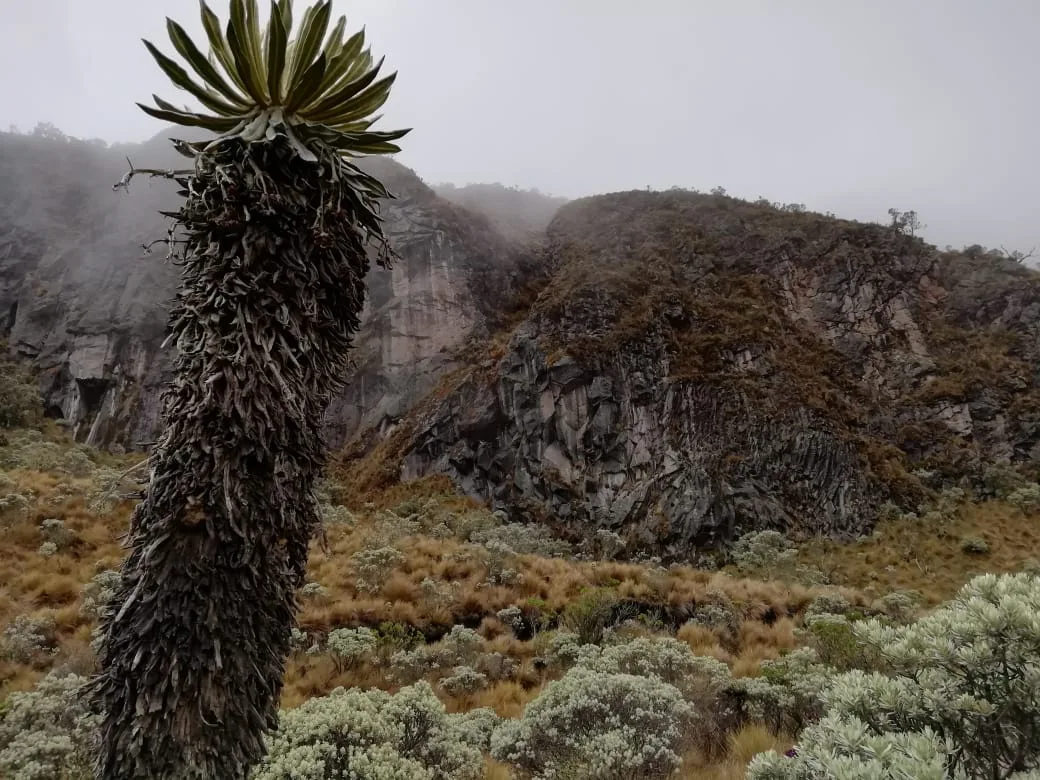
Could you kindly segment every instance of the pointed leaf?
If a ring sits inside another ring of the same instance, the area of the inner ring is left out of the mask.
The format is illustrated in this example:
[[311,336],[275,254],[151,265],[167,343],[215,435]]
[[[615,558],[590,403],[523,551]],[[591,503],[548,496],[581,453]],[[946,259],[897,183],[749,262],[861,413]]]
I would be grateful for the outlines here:
[[210,53],[220,64],[228,76],[246,97],[250,95],[245,82],[239,74],[229,47],[221,29],[219,20],[215,13],[206,5],[205,0],[200,0],[201,18],[210,46]]
[[282,22],[283,26],[286,31],[287,37],[291,35],[293,24],[293,10],[291,0],[278,0],[278,10],[282,18]]
[[320,91],[325,82],[326,72],[326,56],[323,52],[314,63],[307,69],[299,83],[290,93],[285,107],[287,113],[292,114],[296,112],[298,106],[303,104]]
[[[330,97],[312,112],[308,112],[307,118],[311,121],[324,123],[353,121],[360,120],[379,108],[385,103],[389,95],[391,87],[396,78],[396,72],[372,85],[357,96],[344,102],[334,101]],[[319,110],[321,106],[325,107],[324,111]]]
[[302,141],[298,137],[294,132],[290,125],[286,124],[285,127],[286,136],[297,153],[302,159],[308,162],[317,162],[318,159],[314,152]]
[[332,109],[359,94],[369,86],[375,79],[382,64],[382,58],[377,66],[358,78],[327,94],[314,104],[302,107],[302,113],[320,115]]
[[[265,48],[263,44],[259,22],[259,11],[256,0],[244,0],[245,12],[245,24],[242,33],[244,42],[248,45],[251,60],[255,68],[256,79],[263,89],[266,77],[264,54]],[[265,97],[270,95],[269,89],[264,89]]]
[[360,49],[364,41],[364,32],[362,31],[353,36],[343,45],[338,53],[332,56],[327,50],[326,54],[329,58],[329,65],[325,82],[325,88],[320,94],[330,93],[356,78],[367,69],[364,57],[359,56]]
[[317,7],[309,7],[304,12],[299,32],[294,38],[290,40],[287,49],[287,71],[290,77],[295,71],[300,44],[305,32]]
[[266,95],[262,87],[259,63],[254,62],[248,40],[245,36],[245,29],[247,25],[244,0],[231,0],[231,12],[226,32],[228,45],[234,59],[236,71],[245,84],[247,92],[260,106],[267,105]]
[[283,24],[282,17],[274,0],[271,0],[271,15],[268,26],[267,57],[267,75],[268,87],[272,103],[276,105],[282,103],[282,82],[284,71],[287,40],[287,32]]
[[227,82],[210,61],[198,48],[194,42],[182,27],[171,19],[167,18],[167,28],[171,41],[178,52],[193,68],[202,79],[232,103],[247,108],[249,104],[243,100],[242,95],[231,86]]
[[305,70],[313,63],[321,50],[321,44],[327,29],[331,11],[331,2],[327,0],[312,9],[313,12],[306,17],[297,40],[293,55],[292,68],[289,75],[287,93],[290,99]]
[[207,108],[219,114],[226,115],[240,113],[240,108],[220,99],[211,92],[196,84],[179,64],[159,51],[150,41],[144,40],[145,46],[162,69],[175,85],[193,95]]
[[[373,68],[373,62],[371,53],[367,50],[349,60],[342,60],[335,76],[336,80],[320,97],[323,99],[334,92],[340,90],[347,84],[355,80]],[[340,56],[346,57],[346,52]]]
[[190,112],[161,110],[137,102],[140,108],[150,115],[161,120],[181,125],[200,127],[219,132],[235,127],[237,120],[195,114]]
[[326,45],[323,49],[330,60],[334,59],[344,47],[344,41],[343,37],[345,30],[347,20],[345,16],[341,16],[328,36]]

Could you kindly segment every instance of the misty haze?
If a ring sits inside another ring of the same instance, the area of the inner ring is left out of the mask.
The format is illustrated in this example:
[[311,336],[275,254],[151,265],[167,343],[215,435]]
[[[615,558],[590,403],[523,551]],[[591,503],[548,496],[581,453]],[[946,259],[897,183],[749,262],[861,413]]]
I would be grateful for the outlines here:
[[[415,127],[398,159],[429,182],[491,183],[530,188],[569,198],[628,189],[721,186],[738,197],[797,203],[855,219],[887,221],[887,209],[916,210],[925,226],[923,235],[938,246],[975,244],[1025,251],[1039,243],[1040,157],[1034,135],[1040,66],[1033,37],[1040,24],[1040,6],[1030,0],[880,0],[876,2],[654,0],[641,6],[609,0],[535,0],[528,2],[353,0],[342,11],[367,28],[373,46],[400,75],[385,113],[387,126]],[[6,39],[0,53],[0,128],[50,122],[70,136],[140,142],[156,134],[156,125],[133,105],[163,88],[163,78],[138,39],[163,40],[164,14],[181,21],[191,34],[202,34],[194,0],[76,2],[69,0],[5,2]],[[177,104],[191,97],[176,91],[165,96]],[[40,40],[48,40],[48,57],[37,56]]]
[[26,780],[1040,780],[1040,232],[1036,133],[1040,5],[1034,0],[650,0],[642,5],[611,0],[0,0],[0,572],[0,778]]

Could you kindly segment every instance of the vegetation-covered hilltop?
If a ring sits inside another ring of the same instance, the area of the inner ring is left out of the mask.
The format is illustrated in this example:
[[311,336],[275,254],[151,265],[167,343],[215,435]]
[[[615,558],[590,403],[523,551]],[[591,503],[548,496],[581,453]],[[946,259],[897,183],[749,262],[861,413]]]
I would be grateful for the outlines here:
[[869,225],[725,196],[678,191],[616,193],[567,203],[550,224],[540,287],[526,309],[405,421],[389,471],[412,476],[446,474],[470,493],[519,518],[545,519],[580,537],[589,526],[617,531],[634,547],[653,549],[675,561],[723,545],[751,530],[774,529],[797,535],[853,538],[869,532],[886,501],[908,512],[946,488],[967,487],[983,495],[985,471],[995,463],[1011,463],[1035,479],[1040,434],[1040,275],[1017,262],[974,251],[940,251],[912,235],[904,221]]

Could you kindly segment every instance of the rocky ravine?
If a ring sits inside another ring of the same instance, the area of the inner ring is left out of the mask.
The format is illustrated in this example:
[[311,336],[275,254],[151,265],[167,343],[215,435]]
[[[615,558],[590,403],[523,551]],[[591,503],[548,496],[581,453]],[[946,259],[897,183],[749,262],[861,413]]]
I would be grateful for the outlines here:
[[[126,154],[139,166],[182,166],[185,161],[171,150],[165,133],[146,144],[108,149],[86,143],[0,133],[0,307],[11,352],[32,360],[40,368],[48,415],[67,420],[80,441],[100,446],[138,447],[155,438],[160,395],[171,365],[169,352],[162,349],[167,310],[176,285],[176,269],[166,261],[164,244],[146,254],[141,245],[164,237],[168,224],[157,212],[176,208],[175,186],[168,181],[135,179],[128,194],[111,188],[126,171]],[[389,235],[401,258],[390,272],[375,268],[369,279],[369,296],[357,340],[350,384],[331,406],[328,421],[330,442],[338,447],[364,426],[380,426],[403,415],[453,365],[455,350],[472,335],[484,334],[519,281],[527,255],[495,232],[486,219],[440,199],[411,172],[388,160],[369,161],[398,197],[385,211]]]
[[633,542],[679,558],[760,527],[851,538],[871,528],[882,502],[891,499],[913,508],[933,488],[978,477],[985,465],[1004,458],[1034,467],[1040,451],[1040,340],[1040,275],[1008,261],[943,253],[890,229],[761,207],[725,198],[673,192],[606,195],[565,205],[550,228],[553,277],[493,367],[468,371],[446,397],[432,401],[414,416],[400,452],[404,478],[445,472],[467,491],[519,516],[547,519],[580,537],[596,526],[619,530]]

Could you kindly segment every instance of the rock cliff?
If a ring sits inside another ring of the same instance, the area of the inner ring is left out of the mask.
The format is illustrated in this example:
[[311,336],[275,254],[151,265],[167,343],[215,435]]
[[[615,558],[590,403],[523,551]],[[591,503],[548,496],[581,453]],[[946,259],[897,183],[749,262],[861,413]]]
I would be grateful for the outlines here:
[[897,230],[696,194],[631,192],[587,199],[564,206],[550,227],[546,263],[552,274],[525,319],[512,332],[494,363],[459,374],[453,388],[420,408],[396,446],[404,479],[445,472],[469,492],[517,515],[546,520],[579,537],[598,526],[619,531],[636,544],[682,558],[693,549],[716,546],[748,530],[767,528],[851,538],[870,529],[884,500],[915,507],[931,489],[978,476],[987,464],[1003,459],[1033,465],[1040,454],[1039,382],[1040,275],[1012,262],[941,252]]
[[[163,134],[146,144],[111,149],[74,140],[45,139],[13,134],[0,134],[0,308],[10,350],[39,367],[48,415],[68,421],[79,440],[101,446],[138,447],[155,438],[161,388],[168,376],[171,356],[161,348],[167,311],[176,283],[176,270],[165,258],[164,244],[146,252],[143,246],[164,237],[168,226],[158,212],[176,207],[175,185],[163,180],[134,179],[128,193],[111,189],[127,169],[126,155],[137,165],[162,168],[184,165]],[[440,199],[407,168],[387,160],[370,161],[398,198],[384,208],[390,237],[401,258],[390,272],[374,268],[349,386],[331,407],[328,420],[330,441],[337,447],[365,426],[381,426],[402,416],[454,364],[454,353],[469,336],[486,333],[521,280],[524,251],[497,234],[486,219]]]
[[[369,162],[398,196],[384,211],[400,260],[391,272],[374,270],[349,384],[328,413],[329,435],[356,490],[432,475],[449,475],[461,489],[520,519],[543,521],[576,538],[600,527],[618,530],[635,546],[682,558],[756,528],[851,537],[867,532],[885,501],[916,508],[936,488],[978,479],[988,464],[1008,460],[1037,475],[1040,453],[1040,274],[983,252],[944,253],[899,230],[683,191],[615,193],[562,206],[538,245],[510,240],[494,227],[506,216],[498,207],[481,216],[448,202],[394,161]],[[49,415],[67,420],[80,440],[103,446],[136,447],[154,438],[160,391],[168,375],[169,355],[160,348],[176,277],[161,245],[148,255],[141,247],[166,233],[158,211],[174,205],[169,183],[135,181],[129,194],[111,191],[131,156],[137,165],[179,165],[163,136],[140,147],[111,149],[78,142],[0,135],[0,310],[10,349],[38,366]],[[531,214],[526,214],[515,235],[531,234]]]

